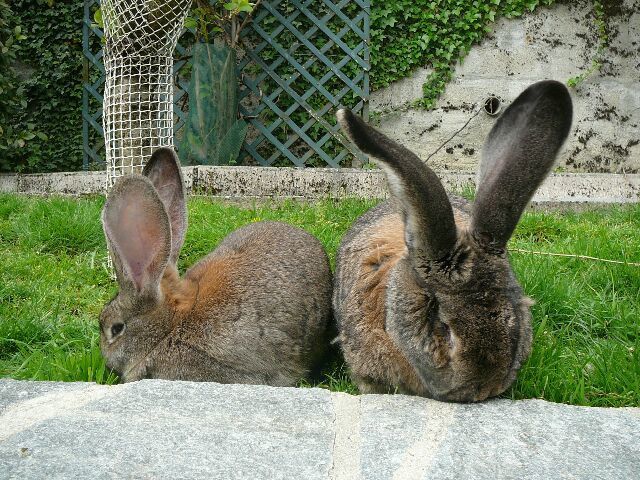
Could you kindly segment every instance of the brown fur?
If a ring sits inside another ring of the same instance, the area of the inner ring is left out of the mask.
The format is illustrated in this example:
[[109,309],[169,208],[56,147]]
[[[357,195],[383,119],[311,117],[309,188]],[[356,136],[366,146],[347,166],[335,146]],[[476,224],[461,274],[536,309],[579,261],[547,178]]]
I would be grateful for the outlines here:
[[[132,176],[119,179],[105,205],[103,219],[106,235],[112,250],[120,291],[105,307],[100,315],[101,349],[109,367],[113,369],[126,381],[148,378],[178,379],[227,383],[259,383],[280,386],[293,386],[318,365],[324,352],[326,331],[331,312],[331,275],[327,256],[319,242],[301,229],[280,222],[259,222],[242,227],[226,237],[212,253],[195,265],[181,279],[175,265],[186,228],[186,215],[182,180],[176,156],[167,149],[160,149],[144,170],[152,178],[162,183],[161,197],[146,176]],[[119,214],[126,207],[131,219],[143,219],[146,224],[157,225],[156,230],[144,229],[137,237],[130,232],[137,227],[135,221],[119,222]],[[128,201],[132,194],[139,200],[134,203]],[[131,278],[131,271],[139,273],[135,280]],[[144,263],[140,262],[139,251],[144,254]]]
[[161,283],[160,288],[168,306],[177,311],[188,311],[192,309],[195,302],[198,291],[198,283],[188,279],[181,279],[176,268],[170,265],[165,270]]
[[525,206],[548,172],[570,128],[572,107],[567,88],[558,82],[546,81],[531,86],[520,95],[497,121],[488,138],[480,172],[480,181],[476,200],[472,206],[460,198],[448,197],[438,177],[413,153],[366,124],[347,110],[339,110],[338,117],[341,127],[360,149],[376,158],[385,171],[392,198],[361,216],[343,238],[338,252],[333,302],[345,358],[360,389],[366,392],[399,389],[406,392],[451,401],[478,401],[502,393],[514,380],[517,372],[530,353],[532,339],[530,301],[523,293],[508,262],[505,250],[506,244]]
[[[473,320],[478,315],[485,315],[482,305],[467,307],[466,293],[447,292],[439,296],[449,325],[456,337],[453,345],[447,329],[443,330],[438,321],[433,326],[427,321],[429,301],[417,274],[408,266],[410,256],[404,240],[405,226],[395,204],[385,203],[363,216],[344,240],[339,253],[334,294],[334,307],[339,323],[341,343],[346,360],[361,391],[368,393],[398,391],[451,400],[479,400],[503,391],[515,375],[509,375],[508,382],[499,374],[488,373],[487,382],[470,391],[441,386],[437,388],[429,383],[441,385],[444,381],[425,382],[400,346],[408,344],[411,351],[422,351],[432,367],[445,376],[449,375],[455,385],[464,385],[471,379],[486,374],[474,373],[478,356],[483,355],[488,365],[500,365],[496,372],[508,372],[511,366],[509,333]],[[447,273],[446,279],[433,278],[432,282],[445,284],[451,280],[463,283],[473,282],[480,273],[473,259],[482,258],[467,231],[469,222],[467,213],[456,208],[454,214],[462,245],[471,242],[467,249],[469,261],[458,270]],[[521,319],[515,323],[508,315],[504,323],[520,331],[523,341],[522,355],[528,355],[530,338],[529,299],[521,296],[521,305],[514,313]],[[489,277],[506,277],[508,286],[514,281],[505,258],[495,267],[488,263]],[[399,327],[388,322],[398,318],[415,318],[409,327]],[[509,302],[490,307],[496,311],[512,311]],[[402,344],[394,336],[398,331],[405,332]],[[474,353],[473,346],[486,344],[481,353]],[[341,294],[341,288],[352,285],[348,292]],[[516,295],[520,291],[517,285],[512,285]],[[443,307],[449,304],[455,306],[451,311]]]
[[404,242],[402,229],[396,227],[403,224],[399,215],[394,215],[386,218],[363,235],[366,239],[358,259],[359,265],[355,267],[359,273],[358,284],[360,288],[346,301],[349,305],[361,309],[362,317],[355,328],[354,334],[360,338],[357,349],[349,348],[350,344],[347,338],[341,337],[344,353],[360,388],[363,393],[384,393],[398,388],[402,391],[414,391],[421,388],[420,382],[413,369],[385,331],[384,321],[386,308],[386,289],[389,273],[401,257],[406,255],[407,250]]

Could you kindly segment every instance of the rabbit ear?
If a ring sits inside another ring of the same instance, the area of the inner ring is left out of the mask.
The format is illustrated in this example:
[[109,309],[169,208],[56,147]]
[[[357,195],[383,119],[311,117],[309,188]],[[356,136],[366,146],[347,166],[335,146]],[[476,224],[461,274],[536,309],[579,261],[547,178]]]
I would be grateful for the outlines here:
[[120,287],[126,294],[156,297],[159,291],[159,284],[168,261],[171,249],[171,234],[168,216],[164,206],[151,182],[147,178],[138,175],[120,178],[113,187],[105,204],[102,215],[103,228],[111,250]]
[[187,227],[187,216],[185,196],[185,189],[179,160],[172,148],[163,147],[156,150],[143,170],[143,175],[149,178],[154,186],[168,214],[171,226],[171,234],[172,240],[170,261],[173,265],[176,263],[183,243]]
[[521,93],[496,122],[484,144],[477,191],[472,214],[471,229],[474,234],[487,239],[494,245],[501,248],[505,246],[527,204],[552,167],[557,154],[569,132],[572,120],[572,102],[567,88],[557,81],[543,81],[534,84]]
[[444,188],[435,173],[414,154],[368,125],[360,118],[347,109],[340,109],[336,115],[342,128],[349,137],[363,152],[377,158],[385,172],[391,192],[400,200],[405,216],[405,240],[412,257],[440,260],[453,248],[457,237],[452,208]]

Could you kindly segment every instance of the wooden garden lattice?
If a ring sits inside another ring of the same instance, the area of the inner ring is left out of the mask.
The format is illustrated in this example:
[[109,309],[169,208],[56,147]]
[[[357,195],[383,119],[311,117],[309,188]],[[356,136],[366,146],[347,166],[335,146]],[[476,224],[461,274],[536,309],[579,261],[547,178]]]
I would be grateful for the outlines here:
[[103,53],[102,48],[98,46],[104,32],[93,23],[93,13],[99,6],[99,0],[85,0],[84,4],[83,27],[83,51],[84,55],[83,74],[83,103],[82,108],[83,130],[83,166],[85,170],[89,168],[90,164],[104,168],[104,134],[101,122],[102,117],[103,91],[105,79],[105,71],[102,59]]
[[295,1],[270,0],[262,2],[249,28],[242,32],[245,43],[255,42],[239,65],[242,80],[240,113],[249,121],[252,129],[242,149],[259,164],[264,166],[288,164],[339,167],[349,152],[361,162],[364,158],[340,133],[335,121],[335,110],[340,106],[347,106],[367,120],[368,114],[370,60],[369,56],[370,0],[311,0]]

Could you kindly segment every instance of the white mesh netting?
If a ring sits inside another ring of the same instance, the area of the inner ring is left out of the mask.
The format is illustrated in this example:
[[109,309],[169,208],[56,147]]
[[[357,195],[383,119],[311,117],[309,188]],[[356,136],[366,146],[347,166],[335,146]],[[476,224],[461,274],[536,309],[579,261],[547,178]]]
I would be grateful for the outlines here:
[[130,173],[139,173],[155,148],[162,146],[173,145],[173,53],[192,0],[102,0],[101,6],[105,29],[104,62],[106,75],[103,105],[103,125],[105,140],[107,175],[107,189],[111,188],[117,177]]

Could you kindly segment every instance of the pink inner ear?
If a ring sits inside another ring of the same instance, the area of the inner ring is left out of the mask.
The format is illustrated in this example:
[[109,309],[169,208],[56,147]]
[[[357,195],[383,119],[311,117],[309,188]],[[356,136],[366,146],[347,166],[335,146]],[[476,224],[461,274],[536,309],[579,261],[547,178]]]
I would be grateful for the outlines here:
[[166,234],[163,230],[167,227],[153,214],[157,208],[153,205],[149,205],[149,201],[143,195],[133,194],[124,199],[127,203],[113,213],[117,215],[112,231],[113,240],[124,267],[139,291],[157,279],[161,261],[159,255],[166,247],[165,243],[168,239]]
[[176,189],[176,185],[170,181],[166,181],[160,185],[156,185],[156,189],[160,197],[165,205],[170,205],[174,198]]

